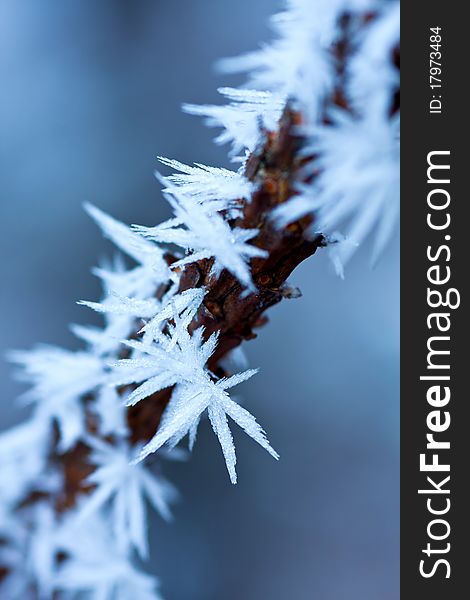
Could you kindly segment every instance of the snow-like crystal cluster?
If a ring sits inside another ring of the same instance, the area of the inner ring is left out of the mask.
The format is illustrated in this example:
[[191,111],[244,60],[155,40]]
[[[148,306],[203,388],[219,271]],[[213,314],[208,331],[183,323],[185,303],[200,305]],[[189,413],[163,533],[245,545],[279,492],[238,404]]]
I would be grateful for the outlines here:
[[[177,491],[144,459],[154,453],[164,455],[163,446],[172,448],[187,435],[192,450],[201,417],[206,414],[221,446],[231,481],[236,483],[235,450],[227,416],[272,455],[278,459],[256,419],[229,395],[230,389],[257,373],[249,368],[224,378],[216,375],[207,365],[219,342],[217,333],[208,336],[194,320],[207,292],[203,287],[178,292],[185,265],[210,258],[214,279],[227,269],[249,293],[256,290],[250,271],[250,259],[266,257],[266,252],[251,243],[259,231],[232,225],[255,190],[255,184],[245,177],[243,167],[236,171],[160,158],[175,174],[158,177],[175,216],[157,226],[127,226],[88,204],[85,208],[104,233],[133,264],[130,268],[120,256],[93,271],[102,281],[104,292],[100,302],[79,302],[104,315],[103,328],[72,326],[72,331],[85,342],[85,349],[77,352],[42,345],[28,352],[11,352],[11,358],[20,368],[18,377],[31,385],[23,399],[32,405],[30,421],[0,436],[0,566],[5,572],[0,593],[4,598],[89,598],[93,600],[158,600],[157,580],[141,571],[139,563],[148,556],[147,504],[167,520]],[[392,58],[399,41],[399,3],[368,0],[288,0],[286,10],[272,20],[277,39],[253,53],[220,62],[225,71],[249,71],[248,85],[240,89],[224,88],[219,91],[229,102],[224,106],[184,106],[185,111],[205,117],[207,125],[222,128],[215,142],[230,144],[231,159],[244,163],[246,156],[256,148],[267,131],[274,130],[287,102],[304,116],[299,132],[304,138],[305,169],[298,176],[296,195],[273,211],[272,220],[280,228],[315,211],[314,227],[331,242],[332,255],[337,271],[371,231],[375,229],[375,254],[381,251],[390,235],[398,213],[399,116],[393,105],[399,75]],[[126,409],[165,389],[173,390],[155,436],[144,445],[131,443]],[[91,474],[82,482],[88,488],[68,510],[57,510],[64,489],[60,458],[79,443],[87,448]],[[340,70],[334,47],[343,38],[348,38],[348,59]],[[343,109],[330,100],[340,85],[345,98]],[[170,246],[174,260],[165,260]]]

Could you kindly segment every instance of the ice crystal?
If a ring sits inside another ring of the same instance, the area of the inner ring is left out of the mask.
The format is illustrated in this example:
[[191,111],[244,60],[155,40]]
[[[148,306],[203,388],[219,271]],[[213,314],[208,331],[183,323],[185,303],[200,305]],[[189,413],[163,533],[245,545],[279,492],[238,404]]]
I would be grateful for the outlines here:
[[86,442],[93,449],[89,460],[96,468],[86,481],[96,487],[83,507],[78,519],[88,520],[93,513],[111,505],[113,533],[120,549],[125,553],[133,546],[144,559],[148,556],[146,500],[168,521],[171,517],[169,503],[175,499],[177,494],[175,488],[160,476],[156,476],[141,464],[133,466],[131,462],[136,452],[124,441],[114,444],[109,444],[96,438],[88,436]]
[[161,600],[157,587],[156,579],[138,569],[127,553],[122,551],[113,541],[108,521],[103,515],[88,518],[85,522],[73,513],[61,528],[58,542],[61,550],[68,558],[58,567],[54,580],[55,588],[64,593],[66,598],[75,597],[79,594],[86,594],[86,598],[92,600],[127,600],[134,598],[141,600]]
[[311,206],[319,212],[317,226],[325,231],[333,231],[338,227],[348,234],[348,238],[352,243],[343,247],[343,261],[347,261],[355,249],[355,243],[361,243],[372,231],[375,235],[374,258],[378,256],[389,239],[398,216],[399,206],[399,172],[398,121],[389,123],[382,115],[372,113],[358,121],[344,114],[337,113],[334,117],[334,124],[323,128],[315,135],[316,143],[312,149],[318,152],[317,167],[320,173],[312,190],[312,194],[317,196]]
[[186,313],[191,319],[199,307],[205,294],[204,288],[199,288],[189,289],[175,295],[175,288],[173,287],[159,300],[156,298],[151,298],[144,300],[116,296],[109,302],[100,303],[85,301],[80,301],[79,303],[101,313],[138,318],[145,322],[139,333],[149,333],[152,339],[158,335],[158,331],[161,326],[165,324],[165,321],[172,317],[174,309],[179,314]]
[[228,378],[216,379],[208,370],[206,365],[217,344],[217,333],[203,341],[204,331],[201,327],[190,336],[183,319],[174,314],[175,325],[170,327],[170,335],[160,337],[159,342],[152,345],[137,341],[125,341],[126,345],[142,353],[138,358],[122,359],[116,366],[114,381],[116,385],[122,385],[143,382],[128,396],[127,403],[132,405],[161,390],[176,385],[155,437],[140,452],[137,460],[141,460],[165,444],[176,445],[186,434],[190,434],[190,444],[194,442],[197,428],[201,415],[207,410],[213,428],[221,445],[232,483],[236,482],[235,461],[235,452],[232,438],[227,422],[226,415],[230,416],[244,431],[277,459],[277,454],[270,446],[261,427],[257,423],[254,417],[229,397],[227,390],[246,380],[255,374],[256,370],[247,370]]
[[336,250],[336,257],[343,265],[370,233],[375,233],[374,260],[380,254],[391,236],[398,217],[399,207],[399,117],[388,120],[384,115],[372,112],[360,119],[352,117],[346,112],[331,112],[331,125],[318,127],[312,133],[312,141],[307,150],[317,157],[312,167],[318,170],[314,183],[308,186],[299,186],[299,195],[275,211],[276,218],[282,226],[312,212],[316,213],[315,230],[332,235],[339,229],[348,235]]
[[329,50],[338,34],[338,17],[344,5],[357,3],[340,0],[289,0],[287,10],[272,18],[272,26],[277,35],[277,39],[257,50],[232,59],[226,59],[219,62],[221,69],[226,72],[237,72],[244,71],[249,73],[249,85],[259,90],[269,90],[285,98],[292,98],[299,102],[304,113],[309,116],[311,122],[318,120],[323,103],[334,84],[334,63]]
[[237,227],[232,228],[219,213],[207,214],[193,198],[184,195],[173,190],[171,195],[166,196],[174,211],[175,218],[155,227],[147,227],[137,226],[133,228],[147,238],[162,243],[175,244],[185,249],[189,255],[174,263],[171,268],[177,268],[202,259],[214,259],[212,272],[216,276],[225,268],[234,274],[245,287],[253,289],[248,262],[251,257],[267,257],[266,251],[248,243],[259,231],[255,229],[244,229]]
[[[322,172],[322,180],[305,189],[289,203],[279,206],[276,216],[282,226],[304,215],[321,209],[322,217],[315,222],[329,234],[340,226],[348,235],[348,243],[335,247],[336,265],[347,260],[376,224],[378,228],[374,256],[380,252],[393,229],[398,211],[397,161],[398,151],[397,118],[390,120],[388,113],[398,84],[398,72],[390,59],[398,41],[399,21],[399,5],[395,2],[378,5],[368,0],[289,0],[287,10],[275,16],[271,22],[278,38],[260,49],[242,56],[221,61],[220,65],[223,70],[232,72],[245,71],[249,72],[249,84],[257,89],[266,89],[281,98],[289,98],[301,108],[308,127],[305,131],[312,141],[308,149],[318,157],[312,168]],[[332,127],[322,126],[325,103],[335,84],[335,65],[331,47],[341,36],[340,16],[349,13],[356,49],[346,72],[346,92],[359,117],[356,123],[348,123],[352,116],[334,117]],[[354,16],[368,9],[378,12],[372,25],[361,29]],[[340,169],[346,153],[346,167]],[[339,198],[337,188],[343,188]]]
[[242,199],[249,200],[253,189],[253,184],[246,179],[241,171],[236,172],[226,169],[207,166],[196,162],[194,166],[189,166],[174,160],[158,157],[161,163],[180,172],[161,178],[164,184],[171,184],[162,191],[171,193],[174,186],[178,187],[183,194],[193,197],[207,208],[207,212],[226,210],[231,210],[231,215],[236,214]]
[[100,227],[104,236],[111,240],[119,249],[133,259],[139,265],[132,270],[118,273],[101,269],[94,271],[106,281],[111,289],[119,288],[122,295],[144,298],[152,295],[159,284],[166,283],[171,276],[162,249],[135,233],[126,225],[116,220],[87,202],[85,209]]
[[230,88],[220,88],[219,93],[230,101],[227,105],[199,105],[187,104],[183,105],[183,110],[190,114],[205,117],[206,124],[211,127],[222,127],[222,131],[214,140],[219,144],[232,144],[231,156],[235,157],[241,152],[254,150],[259,141],[261,129],[274,130],[285,103],[285,98],[280,95],[265,91],[249,90],[241,90]]
[[32,388],[22,396],[25,402],[33,403],[35,407],[35,419],[51,423],[56,422],[58,426],[60,437],[59,444],[61,451],[66,451],[82,436],[85,429],[85,417],[81,400],[84,395],[94,391],[105,378],[103,362],[96,356],[85,351],[72,352],[58,347],[43,345],[29,351],[15,351],[10,353],[10,359],[22,368],[17,374],[17,378],[30,384]]

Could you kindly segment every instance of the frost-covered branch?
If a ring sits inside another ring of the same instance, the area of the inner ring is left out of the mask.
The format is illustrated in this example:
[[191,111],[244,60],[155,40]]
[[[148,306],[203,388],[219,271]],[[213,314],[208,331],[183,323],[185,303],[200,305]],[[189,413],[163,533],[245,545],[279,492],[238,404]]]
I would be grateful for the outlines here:
[[220,62],[225,71],[249,71],[247,87],[219,90],[229,104],[218,106],[185,105],[185,111],[203,116],[209,125],[220,129],[215,142],[230,145],[230,157],[240,166],[236,171],[160,158],[175,173],[158,176],[174,215],[162,224],[126,226],[89,204],[85,209],[122,254],[113,261],[93,270],[103,283],[103,296],[98,302],[83,300],[79,303],[104,315],[103,328],[72,326],[72,330],[85,344],[85,349],[77,352],[46,346],[11,354],[21,378],[32,385],[24,398],[31,406],[31,420],[0,437],[0,475],[6,484],[0,493],[0,569],[5,597],[66,599],[79,594],[92,599],[159,599],[156,580],[140,571],[139,560],[148,556],[147,503],[168,520],[176,491],[161,474],[161,458],[178,456],[175,447],[187,435],[192,450],[200,420],[207,416],[219,441],[231,482],[236,483],[236,456],[230,426],[233,421],[273,457],[279,458],[254,416],[230,396],[231,389],[255,375],[256,369],[248,369],[241,346],[266,322],[265,311],[282,300],[300,294],[287,281],[294,268],[321,248],[329,252],[338,273],[370,232],[375,236],[375,258],[391,234],[398,212],[399,44],[397,3],[362,0],[288,0],[287,10],[273,19],[276,41],[244,56]]

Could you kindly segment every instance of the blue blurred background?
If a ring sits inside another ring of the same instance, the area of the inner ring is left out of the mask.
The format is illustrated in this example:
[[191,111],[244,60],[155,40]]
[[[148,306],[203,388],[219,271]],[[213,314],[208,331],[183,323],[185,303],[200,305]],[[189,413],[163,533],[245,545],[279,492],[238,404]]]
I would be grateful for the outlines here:
[[[216,440],[205,422],[190,462],[165,464],[165,472],[183,492],[174,523],[152,522],[154,546],[151,569],[160,576],[166,600],[394,600],[398,598],[399,489],[398,464],[399,307],[398,237],[373,271],[369,266],[367,248],[362,248],[347,269],[344,282],[335,277],[325,256],[315,256],[295,272],[291,281],[302,289],[303,297],[275,307],[259,338],[245,347],[252,366],[259,366],[262,372],[241,389],[245,405],[260,419],[282,459],[277,463],[240,432],[234,430],[239,456],[239,485],[230,485]],[[153,176],[158,154],[227,167],[226,151],[211,143],[214,132],[180,111],[181,102],[218,102],[216,87],[239,84],[242,79],[220,77],[213,69],[214,60],[255,48],[260,41],[270,39],[266,18],[281,7],[274,0],[172,0],[46,0],[0,0],[0,165],[1,197],[0,276],[1,354],[10,348],[27,348],[38,341],[78,347],[66,324],[91,322],[95,317],[74,302],[99,296],[99,288],[89,268],[111,250],[82,210],[82,202],[90,201],[126,222],[154,224],[169,214]],[[25,416],[14,400],[23,389],[11,379],[11,367],[2,359],[0,366],[3,396],[0,408],[0,428],[6,428]]]

